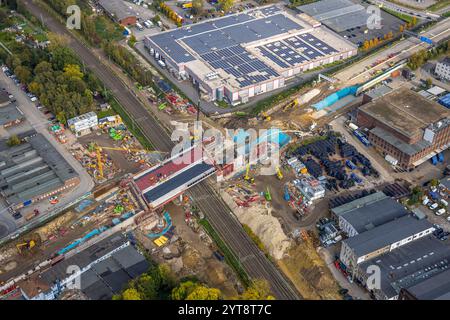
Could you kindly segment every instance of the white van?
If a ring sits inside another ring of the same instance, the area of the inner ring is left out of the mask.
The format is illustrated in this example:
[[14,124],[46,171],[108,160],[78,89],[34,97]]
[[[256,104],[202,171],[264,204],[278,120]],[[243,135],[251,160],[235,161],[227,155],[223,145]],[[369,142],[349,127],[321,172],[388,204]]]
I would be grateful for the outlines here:
[[444,208],[440,208],[442,209],[437,210],[435,214],[438,216],[440,216],[444,214],[445,212],[446,214],[446,210]]
[[136,28],[140,31],[144,30],[144,28],[141,24],[137,22],[136,24]]
[[442,204],[447,207],[448,207],[448,202],[446,200],[442,199],[440,199],[441,204]]
[[164,61],[160,60],[158,60],[158,64],[162,67],[164,68],[166,65]]
[[147,20],[145,21],[144,22],[144,26],[149,29],[152,27],[152,23],[148,20]]
[[422,204],[425,206],[431,201],[426,197],[423,201]]

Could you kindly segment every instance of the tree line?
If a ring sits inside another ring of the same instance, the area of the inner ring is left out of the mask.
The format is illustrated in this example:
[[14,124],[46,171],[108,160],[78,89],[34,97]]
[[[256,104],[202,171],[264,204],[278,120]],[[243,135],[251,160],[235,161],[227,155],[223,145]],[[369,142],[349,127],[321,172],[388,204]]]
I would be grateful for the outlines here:
[[[13,54],[9,55],[4,53],[0,57],[4,62],[14,73],[19,81],[38,97],[41,103],[49,109],[61,122],[65,123],[68,119],[95,109],[93,92],[102,90],[101,84],[95,76],[89,71],[84,69],[83,65],[73,51],[66,46],[65,39],[59,36],[50,33],[49,37],[51,44],[45,48],[39,48],[15,41],[15,32],[0,32],[2,41]],[[10,26],[11,22],[7,16],[0,15],[0,24],[4,26]]]
[[67,16],[66,10],[68,6],[75,4],[79,5],[81,9],[81,28],[80,32],[89,43],[94,46],[103,48],[108,57],[117,64],[132,78],[143,86],[152,84],[152,75],[149,70],[144,70],[137,58],[116,41],[123,38],[124,27],[115,23],[104,16],[95,14],[86,4],[86,2],[77,0],[45,0],[50,6],[53,9],[62,16]]
[[[148,271],[135,279],[131,280],[125,289],[119,294],[113,296],[113,300],[220,300],[224,299],[222,292],[216,288],[212,288],[201,282],[196,277],[191,276],[178,280],[166,264],[157,265],[153,264]],[[255,280],[243,293],[231,298],[238,300],[273,300],[274,298],[270,293],[268,283],[264,280]]]

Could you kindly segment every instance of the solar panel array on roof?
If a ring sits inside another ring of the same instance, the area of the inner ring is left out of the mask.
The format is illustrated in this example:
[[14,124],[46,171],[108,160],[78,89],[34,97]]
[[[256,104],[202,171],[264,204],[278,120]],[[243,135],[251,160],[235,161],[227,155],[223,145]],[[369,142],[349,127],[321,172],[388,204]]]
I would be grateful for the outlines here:
[[240,85],[240,87],[245,87],[255,83],[267,80],[273,77],[277,77],[280,75],[274,70],[261,61],[253,57],[248,53],[239,44],[231,47],[206,53],[200,56],[215,69],[223,69],[225,72],[234,76]]
[[257,19],[250,14],[256,10],[212,20],[152,36],[149,38],[155,43],[169,56],[177,63],[182,63],[195,60],[196,59],[176,41],[182,41],[193,50],[201,55],[211,51],[230,47],[238,44],[251,42],[267,38],[284,33],[293,29],[302,29],[302,26],[280,13],[281,9],[275,6],[260,9],[265,17]]
[[309,33],[304,33],[298,36],[297,37],[297,38],[302,40],[307,43],[311,45],[325,54],[325,55],[334,54],[338,53],[338,51],[332,47],[320,40],[316,37]]
[[263,47],[258,47],[258,48],[263,56],[266,57],[282,68],[286,68],[290,66],[284,62],[284,61],[280,59],[275,55],[267,50]]
[[275,41],[277,42],[270,43],[264,46],[267,50],[269,50],[278,57],[282,59],[290,65],[294,65],[301,64],[307,61],[308,59],[303,55],[295,50],[290,46],[286,43],[282,41]]

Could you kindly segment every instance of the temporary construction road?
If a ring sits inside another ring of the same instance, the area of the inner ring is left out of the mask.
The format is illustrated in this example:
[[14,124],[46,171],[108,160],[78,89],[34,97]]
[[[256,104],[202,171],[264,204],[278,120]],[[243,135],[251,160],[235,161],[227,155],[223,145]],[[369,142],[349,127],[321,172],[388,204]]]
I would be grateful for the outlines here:
[[[258,248],[247,235],[238,221],[231,213],[229,208],[208,182],[204,181],[191,188],[189,192],[199,208],[207,217],[213,227],[224,241],[235,254],[250,277],[255,279],[260,278],[267,280],[275,297],[281,300],[289,300],[300,299],[299,293],[295,290],[292,284]],[[50,31],[66,36],[69,40],[68,44],[86,65],[104,84],[113,94],[145,136],[158,150],[169,152],[173,148],[173,144],[166,129],[162,126],[153,114],[149,113],[141,102],[129,88],[123,83],[119,79],[111,69],[102,62],[102,58],[96,55],[55,18],[31,0],[21,0],[27,9],[44,23]]]

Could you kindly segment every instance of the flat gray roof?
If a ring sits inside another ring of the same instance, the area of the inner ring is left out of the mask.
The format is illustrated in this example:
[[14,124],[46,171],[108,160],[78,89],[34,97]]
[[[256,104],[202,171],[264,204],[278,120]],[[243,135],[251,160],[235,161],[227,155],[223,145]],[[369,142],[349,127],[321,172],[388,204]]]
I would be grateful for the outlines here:
[[98,3],[108,12],[119,20],[121,20],[128,17],[134,17],[136,16],[136,12],[131,9],[121,0],[99,0]]
[[0,146],[0,187],[2,195],[6,198],[9,203],[16,204],[26,201],[34,197],[54,190],[62,186],[68,180],[77,176],[76,172],[64,158],[51,144],[42,134],[37,134],[28,138],[28,141],[13,147],[9,147],[3,142]]
[[389,93],[378,99],[372,101],[360,107],[359,111],[365,113],[389,127],[407,137],[414,137],[418,132],[422,134],[423,130],[431,124],[437,123],[443,119],[450,117],[450,111],[436,102],[430,100],[423,97],[417,93],[407,88],[402,87]]
[[418,220],[417,218],[407,215],[409,216],[404,216],[384,224],[345,240],[344,241],[354,252],[357,257],[360,257],[373,252],[403,239],[432,227],[432,224],[426,220]]
[[[443,272],[448,270],[450,259],[450,246],[431,235],[412,242],[364,263],[360,265],[360,270],[367,270],[367,266],[374,265],[380,266],[381,284],[381,288],[384,294],[389,298],[395,297],[399,293],[401,288],[408,288],[413,287],[420,283],[424,283],[425,279],[433,279]],[[417,292],[425,293],[426,289],[420,286]],[[431,282],[434,283],[440,278],[436,278]],[[447,279],[450,279],[447,272]],[[443,281],[448,283],[448,280]]]
[[311,16],[315,19],[321,22],[337,32],[341,32],[353,28],[359,27],[367,24],[368,18],[370,16],[362,5],[353,3],[353,2],[346,0],[322,0],[309,4],[298,6],[297,9]]
[[[408,212],[403,206],[392,198],[388,197],[381,192],[377,192],[366,197],[361,198],[351,202],[350,203],[334,209],[332,211],[338,210],[338,215],[345,219],[348,223],[352,225],[358,233],[362,233],[393,220],[404,216],[408,214]],[[341,207],[349,208],[347,210],[342,210]],[[385,196],[383,198],[380,194]]]
[[[0,107],[0,125],[4,125],[10,122],[18,120],[24,119],[24,116],[14,104],[8,104],[8,105],[4,107]],[[1,100],[0,103],[1,105]]]
[[413,286],[409,287],[407,290],[419,300],[450,300],[450,269],[442,272]]
[[[141,255],[133,246],[129,245],[114,253],[109,257],[92,265],[89,270],[81,274],[81,291],[87,295],[90,299],[97,300],[110,299],[114,294],[118,293],[127,285],[130,280],[147,271],[150,265],[143,255]],[[64,280],[67,276],[67,267],[71,265],[76,265],[83,269],[96,260],[110,253],[124,244],[129,240],[123,235],[119,233],[106,238],[57,264],[50,269],[42,273],[41,278],[51,287],[58,280]]]

